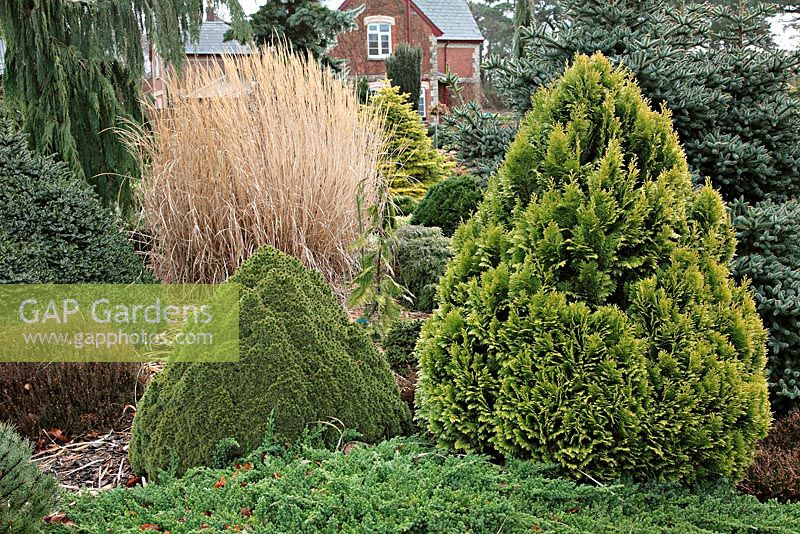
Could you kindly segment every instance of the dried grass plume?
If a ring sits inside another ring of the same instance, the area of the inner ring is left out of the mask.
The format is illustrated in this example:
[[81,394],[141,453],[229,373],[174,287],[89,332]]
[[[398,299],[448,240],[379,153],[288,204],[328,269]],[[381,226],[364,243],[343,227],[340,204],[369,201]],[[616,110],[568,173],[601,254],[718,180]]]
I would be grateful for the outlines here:
[[222,282],[261,245],[270,244],[320,271],[334,286],[346,282],[355,265],[350,245],[359,234],[357,199],[359,194],[369,203],[374,197],[378,180],[377,163],[380,153],[381,119],[360,109],[355,91],[310,58],[295,55],[280,47],[249,56],[227,57],[205,69],[187,67],[182,75],[168,79],[168,107],[151,113],[153,132],[133,138],[134,147],[147,165],[141,189],[146,229],[154,238],[149,264],[157,276],[168,283]]

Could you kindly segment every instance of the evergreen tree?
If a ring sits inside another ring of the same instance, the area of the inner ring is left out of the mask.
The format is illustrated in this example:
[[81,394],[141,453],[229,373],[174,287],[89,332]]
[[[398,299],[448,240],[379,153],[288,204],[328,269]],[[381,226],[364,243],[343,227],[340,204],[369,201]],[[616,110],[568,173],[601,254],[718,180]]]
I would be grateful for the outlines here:
[[532,3],[528,0],[515,0],[514,7],[513,28],[514,26],[513,57],[517,58],[521,57],[524,51],[524,43],[521,37],[521,31],[531,25],[533,18]]
[[[144,65],[142,38],[144,32],[165,60],[179,66],[184,55],[184,46],[188,37],[197,37],[204,12],[204,3],[192,0],[165,0],[157,2],[146,0],[96,0],[91,2],[67,0],[0,0],[0,27],[7,44],[3,81],[6,106],[20,113],[33,148],[44,154],[57,154],[76,175],[92,183],[106,206],[118,202],[125,208],[132,202],[129,176],[138,176],[139,168],[116,129],[129,119],[140,124],[144,119],[139,102]],[[214,5],[227,5],[235,19],[242,20],[243,14],[237,0],[214,0]]]
[[[295,51],[302,53],[309,53],[324,65],[340,70],[347,60],[330,57],[329,51],[336,46],[338,35],[356,29],[355,18],[364,10],[363,6],[353,9],[342,11],[328,8],[318,0],[277,0],[265,2],[251,18],[253,37],[257,46],[272,45],[277,42],[288,42]],[[232,38],[234,34],[230,33],[225,37]]]
[[768,382],[771,392],[774,412],[782,415],[800,408],[800,201],[796,200],[778,204],[767,201],[752,206],[739,200],[733,203],[730,210],[733,224],[737,231],[738,253],[732,264],[732,269],[739,278],[747,277],[751,283],[760,314],[770,333],[769,343]]
[[474,102],[470,102],[465,105],[454,108],[444,119],[439,128],[440,145],[454,152],[456,161],[468,171],[486,181],[497,170],[503,159],[514,134],[514,129],[509,125],[504,125],[499,114],[485,112]]
[[55,479],[44,474],[31,460],[33,448],[30,442],[20,437],[11,426],[4,422],[0,422],[0,531],[12,533],[33,533],[41,531],[41,520],[55,502],[57,487]]
[[555,29],[537,21],[521,33],[520,44],[525,51],[519,60],[496,58],[490,63],[497,71],[496,85],[504,99],[520,113],[529,108],[531,92],[555,79],[577,53],[603,52],[614,64],[625,66],[633,71],[643,91],[655,109],[664,104],[672,110],[674,124],[686,151],[689,163],[699,183],[709,176],[728,200],[742,196],[753,202],[769,197],[779,200],[798,195],[800,188],[800,99],[789,94],[789,85],[800,73],[800,54],[777,50],[771,41],[767,18],[773,11],[765,6],[750,7],[742,3],[734,7],[665,3],[653,0],[562,0],[565,15]]
[[383,149],[384,159],[381,165],[381,172],[390,185],[390,190],[393,195],[408,195],[418,200],[424,195],[427,188],[447,176],[452,166],[433,145],[419,116],[408,101],[408,95],[400,93],[399,88],[395,86],[385,86],[370,99],[370,103],[385,117],[385,135]]
[[488,56],[493,55],[509,55],[513,48],[515,31],[513,23],[513,16],[515,7],[513,2],[498,0],[488,0],[483,2],[469,1],[469,7],[485,39],[483,53]]
[[387,77],[393,85],[398,87],[401,94],[407,94],[414,110],[417,110],[421,91],[421,73],[422,51],[420,47],[416,46],[412,46],[402,43],[395,47],[395,51],[386,61],[386,69]]
[[752,459],[757,440],[765,435],[770,417],[764,368],[766,334],[747,286],[735,283],[727,269],[736,241],[720,195],[709,185],[695,190],[668,111],[652,111],[628,72],[613,69],[609,61],[600,56],[578,56],[557,84],[538,91],[505,160],[474,217],[459,227],[453,238],[454,256],[439,286],[438,309],[425,324],[417,347],[420,361],[416,414],[441,444],[458,449],[560,464],[575,477],[608,480],[619,478],[693,480],[718,477],[739,478]]

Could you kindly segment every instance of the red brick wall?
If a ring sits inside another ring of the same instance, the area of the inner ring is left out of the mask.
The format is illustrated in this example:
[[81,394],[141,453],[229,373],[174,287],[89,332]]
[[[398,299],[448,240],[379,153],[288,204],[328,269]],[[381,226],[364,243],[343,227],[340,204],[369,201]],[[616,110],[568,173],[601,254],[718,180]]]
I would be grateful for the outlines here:
[[[363,17],[378,16],[387,16],[394,17],[395,23],[392,27],[392,36],[391,40],[392,52],[399,43],[407,43],[407,23],[406,4],[405,0],[372,0],[366,3],[366,9],[356,20],[358,26],[356,30],[339,36],[338,45],[331,53],[332,57],[344,58],[350,60],[349,65],[351,76],[369,76],[375,78],[385,75],[385,67],[384,60],[369,60],[367,52],[367,29]],[[433,34],[433,30],[421,16],[411,8],[411,44],[421,46],[423,54],[422,65],[423,79],[429,73],[431,62],[430,39]],[[360,3],[355,1],[354,6]]]
[[465,78],[472,78],[474,74],[474,58],[475,48],[471,46],[469,48],[465,48],[461,45],[442,43],[439,47],[438,57],[439,69],[443,74],[448,63],[451,71],[460,77]]

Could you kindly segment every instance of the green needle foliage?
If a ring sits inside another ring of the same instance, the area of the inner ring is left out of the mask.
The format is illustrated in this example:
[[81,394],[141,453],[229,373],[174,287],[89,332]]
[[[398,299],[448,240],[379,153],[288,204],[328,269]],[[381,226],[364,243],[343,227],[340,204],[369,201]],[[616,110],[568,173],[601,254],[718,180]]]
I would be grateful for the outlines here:
[[752,206],[738,199],[731,206],[731,218],[737,233],[738,253],[732,264],[732,270],[739,277],[746,277],[751,280],[759,312],[770,333],[768,345],[769,352],[768,373],[774,411],[782,415],[800,407],[800,201],[791,201],[783,203],[763,202]]
[[[90,181],[106,206],[120,205],[124,210],[130,207],[132,199],[129,177],[139,177],[139,167],[116,129],[128,121],[142,123],[144,118],[140,103],[144,60],[142,50],[143,32],[152,41],[164,60],[179,67],[183,59],[186,39],[197,38],[206,3],[196,0],[131,0],[127,1],[111,0],[75,1],[71,0],[0,0],[0,28],[7,45],[3,78],[5,105],[20,113],[32,147],[44,154],[57,154],[78,177]],[[226,5],[236,21],[244,18],[237,0],[214,0],[213,6]],[[240,26],[236,25],[241,36],[247,35]]]
[[263,534],[303,533],[492,533],[690,533],[740,534],[744,532],[796,534],[800,518],[800,504],[760,503],[752,496],[738,494],[723,483],[687,488],[672,484],[580,484],[556,477],[551,468],[522,460],[501,466],[480,455],[442,455],[419,436],[388,440],[374,446],[348,445],[344,452],[327,450],[318,443],[296,444],[288,450],[269,444],[246,459],[222,469],[194,469],[184,477],[159,483],[81,495],[66,513],[76,526],[53,526],[53,534],[72,534],[76,532],[140,532],[158,528],[161,532],[255,532]]
[[18,435],[10,425],[0,421],[0,532],[31,533],[40,531],[42,517],[49,512],[54,502],[56,483],[52,477],[46,475],[34,464],[30,462],[33,449],[31,443]]
[[87,184],[72,174],[66,165],[32,151],[28,147],[28,136],[16,130],[15,124],[0,118],[0,283],[60,283],[64,284],[85,283],[131,283],[139,281],[152,281],[152,277],[144,272],[144,265],[123,233],[116,228],[113,215],[97,201]]
[[450,238],[443,236],[440,228],[409,225],[399,228],[393,247],[394,272],[396,281],[410,293],[410,307],[415,310],[422,311],[431,311],[436,305],[436,293],[439,280],[444,273],[447,262],[451,256],[450,245]]
[[483,196],[483,191],[478,179],[469,175],[457,175],[442,180],[429,189],[414,211],[411,220],[412,224],[441,228],[443,235],[451,237],[461,222],[469,218],[476,210]]
[[476,102],[470,102],[465,105],[457,107],[444,117],[438,133],[440,142],[445,148],[454,152],[456,161],[468,171],[486,180],[496,172],[502,161],[515,132],[515,127],[503,125],[500,117],[496,114],[482,111]]
[[414,110],[417,110],[421,91],[421,74],[422,52],[421,48],[417,46],[410,46],[404,43],[396,45],[394,52],[386,61],[386,75],[393,85],[398,87],[401,94],[407,94]]
[[[346,64],[346,60],[331,57],[329,51],[336,46],[338,35],[356,29],[355,18],[364,10],[363,6],[343,11],[328,8],[318,0],[281,0],[265,2],[250,19],[255,44],[259,46],[273,46],[277,44],[289,44],[295,52],[309,53],[324,65],[340,71]],[[229,32],[225,38],[234,38],[234,32]]]
[[709,186],[695,190],[668,111],[652,112],[630,75],[601,56],[579,56],[554,86],[538,91],[505,160],[476,215],[456,231],[453,244],[455,254],[439,287],[439,307],[425,324],[418,348],[421,370],[417,396],[418,415],[441,444],[460,450],[559,463],[576,477],[610,481],[616,478],[694,480],[719,477],[740,478],[753,457],[756,441],[765,435],[770,418],[764,372],[766,335],[747,287],[733,282],[728,269],[736,241],[720,195]]
[[769,25],[774,8],[749,2],[732,2],[719,6],[651,0],[560,0],[563,12],[557,26],[534,20],[520,35],[521,58],[495,58],[492,62],[496,86],[504,100],[520,112],[530,108],[532,92],[556,79],[577,53],[603,53],[616,65],[623,65],[632,71],[644,94],[656,108],[665,103],[672,111],[674,126],[683,144],[690,167],[701,184],[708,176],[728,201],[743,196],[749,201],[782,200],[800,195],[800,98],[789,89],[800,74],[800,54],[777,49],[771,41]]
[[280,441],[292,441],[302,435],[308,424],[335,418],[361,433],[364,441],[373,442],[405,431],[410,418],[386,361],[378,352],[362,328],[350,321],[321,275],[303,266],[300,261],[266,245],[241,265],[229,282],[240,284],[240,361],[236,363],[171,363],[152,381],[139,404],[133,426],[129,457],[134,470],[154,478],[164,470],[182,474],[190,467],[215,465],[220,448],[248,452],[259,446],[266,431],[273,430]]

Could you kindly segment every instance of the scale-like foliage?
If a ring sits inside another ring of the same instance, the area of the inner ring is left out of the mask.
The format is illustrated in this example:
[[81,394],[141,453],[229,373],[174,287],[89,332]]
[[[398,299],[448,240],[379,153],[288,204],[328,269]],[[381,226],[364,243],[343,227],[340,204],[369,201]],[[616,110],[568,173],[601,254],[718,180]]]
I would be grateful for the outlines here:
[[214,464],[220,444],[237,444],[242,451],[250,451],[260,445],[267,431],[272,430],[283,440],[291,441],[301,435],[308,424],[336,418],[349,428],[357,429],[366,441],[372,442],[400,433],[409,421],[408,409],[402,402],[387,362],[378,352],[361,327],[350,322],[320,274],[303,266],[300,261],[266,245],[243,263],[229,282],[240,284],[240,361],[235,363],[172,363],[152,381],[139,404],[133,427],[130,454],[131,465],[138,472],[154,477],[162,470],[174,469],[180,474],[190,467]]
[[622,476],[690,480],[722,476],[738,478],[752,459],[756,440],[765,435],[770,416],[764,372],[766,335],[746,286],[735,284],[726,269],[734,250],[734,234],[719,194],[708,185],[696,191],[667,111],[653,112],[628,73],[613,69],[608,59],[580,56],[553,87],[540,90],[476,216],[459,228],[454,237],[454,256],[439,288],[439,307],[424,327],[418,349],[422,371],[417,396],[418,414],[441,444],[460,449],[559,463],[577,476],[607,480]]
[[385,160],[381,166],[381,172],[390,185],[391,192],[396,195],[407,195],[417,199],[421,198],[429,186],[446,177],[452,166],[433,145],[419,116],[413,109],[407,94],[401,94],[397,86],[386,86],[370,99],[370,103],[385,117],[385,135],[383,148]]

